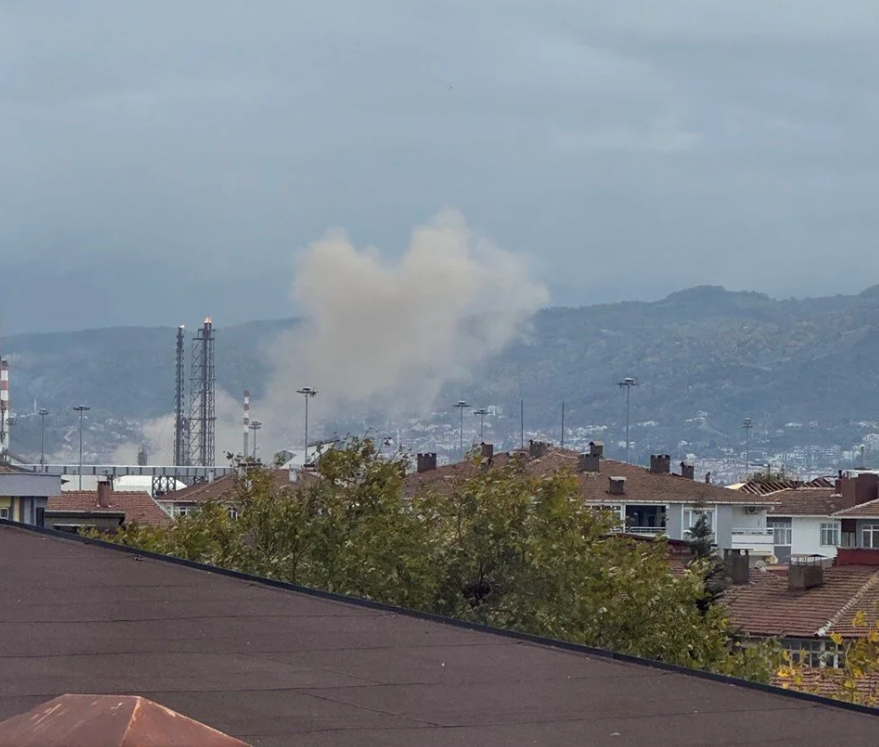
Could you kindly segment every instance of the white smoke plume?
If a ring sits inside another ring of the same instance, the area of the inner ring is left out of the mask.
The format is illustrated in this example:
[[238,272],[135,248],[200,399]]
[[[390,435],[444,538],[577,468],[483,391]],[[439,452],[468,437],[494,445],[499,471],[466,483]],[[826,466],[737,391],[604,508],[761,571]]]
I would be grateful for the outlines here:
[[348,411],[359,405],[429,409],[444,385],[466,380],[471,369],[509,344],[536,310],[549,299],[546,288],[530,279],[527,261],[474,234],[458,211],[446,210],[413,231],[407,250],[397,261],[385,261],[375,247],[358,250],[341,230],[331,231],[297,257],[292,296],[308,321],[303,327],[283,336],[276,348],[274,371],[264,401],[256,404],[272,441],[301,440],[302,400],[295,390],[305,385],[317,387],[321,394],[311,403],[316,417]]
[[[307,321],[295,330],[281,335],[271,350],[272,370],[264,398],[253,402],[252,415],[264,423],[258,436],[262,458],[276,450],[301,445],[303,433],[303,401],[297,390],[307,385],[319,389],[319,396],[310,401],[310,415],[317,434],[322,417],[356,413],[361,406],[413,411],[427,411],[445,385],[466,381],[473,369],[515,339],[531,316],[549,299],[546,287],[531,280],[527,260],[473,234],[460,212],[448,209],[413,231],[408,247],[399,259],[387,261],[375,247],[356,248],[342,230],[332,230],[296,257],[292,297]],[[242,447],[241,402],[225,392],[217,392],[217,462],[224,463],[224,452],[240,453]],[[144,439],[152,463],[171,458],[174,426],[170,416],[151,421],[144,426]],[[126,444],[117,449],[117,456],[131,463],[138,445]]]

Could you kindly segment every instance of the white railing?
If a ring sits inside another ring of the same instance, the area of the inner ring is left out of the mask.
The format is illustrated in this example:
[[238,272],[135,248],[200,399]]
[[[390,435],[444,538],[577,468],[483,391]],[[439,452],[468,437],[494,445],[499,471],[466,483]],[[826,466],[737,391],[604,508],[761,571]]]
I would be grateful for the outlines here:
[[622,530],[626,533],[644,535],[655,536],[660,535],[665,533],[665,528],[661,527],[626,527]]

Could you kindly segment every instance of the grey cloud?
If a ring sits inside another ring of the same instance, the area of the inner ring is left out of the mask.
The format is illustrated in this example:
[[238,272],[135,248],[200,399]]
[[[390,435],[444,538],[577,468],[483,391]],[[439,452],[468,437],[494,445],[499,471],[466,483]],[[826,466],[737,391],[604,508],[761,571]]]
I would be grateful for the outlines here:
[[[879,269],[871,243],[879,225],[871,204],[879,167],[875,130],[879,101],[872,73],[879,61],[879,18],[873,2],[798,0],[630,0],[614,2],[496,0],[435,2],[328,0],[318,3],[286,0],[128,3],[0,0],[0,176],[0,258],[25,288],[34,289],[50,274],[94,278],[86,293],[59,292],[58,304],[77,304],[76,325],[137,322],[171,323],[203,313],[204,294],[190,298],[186,287],[223,288],[210,312],[219,320],[248,318],[247,297],[272,287],[272,299],[258,298],[261,314],[284,316],[296,312],[276,275],[290,272],[290,256],[332,227],[343,226],[357,244],[373,243],[402,254],[410,230],[447,204],[457,206],[476,229],[514,250],[533,255],[556,300],[573,303],[662,295],[688,284],[707,282],[789,295],[856,290],[867,282],[847,269],[857,263],[866,275]],[[21,308],[0,308],[13,330],[57,325],[57,308]],[[175,289],[160,304],[134,296],[105,278],[134,272],[146,287]]]

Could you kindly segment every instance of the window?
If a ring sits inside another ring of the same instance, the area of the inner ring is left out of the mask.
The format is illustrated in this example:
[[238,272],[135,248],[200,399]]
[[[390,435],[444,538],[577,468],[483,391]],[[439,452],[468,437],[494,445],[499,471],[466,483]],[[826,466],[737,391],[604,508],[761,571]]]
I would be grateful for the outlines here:
[[698,521],[700,517],[704,515],[712,531],[715,532],[715,511],[712,509],[701,510],[697,509],[685,509],[683,518],[684,532],[686,536]]
[[773,519],[771,518],[767,520],[767,526],[773,530],[773,543],[777,546],[792,546],[792,527],[790,519]]
[[829,523],[822,523],[820,530],[820,542],[821,546],[839,546],[840,542],[839,525],[834,522]]
[[190,507],[183,505],[175,505],[173,510],[175,516],[184,516],[189,513]]
[[871,523],[872,524],[867,524],[862,527],[862,546],[865,548],[879,549],[879,524]]
[[782,641],[782,645],[789,655],[791,663],[814,667],[831,667],[836,668],[840,666],[842,655],[838,648],[832,641],[825,639],[803,639],[789,638]]
[[0,508],[0,519],[9,519],[9,509],[7,508]]
[[227,507],[227,511],[229,518],[234,520],[239,518],[239,513],[237,507],[233,506]]

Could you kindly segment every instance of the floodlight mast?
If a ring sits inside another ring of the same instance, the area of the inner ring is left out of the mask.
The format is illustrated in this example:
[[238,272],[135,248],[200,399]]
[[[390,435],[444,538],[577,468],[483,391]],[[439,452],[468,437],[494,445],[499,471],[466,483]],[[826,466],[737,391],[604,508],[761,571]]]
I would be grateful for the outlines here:
[[463,416],[465,407],[466,408],[470,406],[465,400],[460,400],[453,406],[460,410],[460,418],[459,441],[460,455],[462,462],[464,458],[463,437]]

